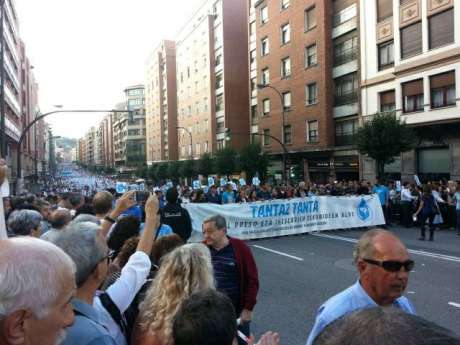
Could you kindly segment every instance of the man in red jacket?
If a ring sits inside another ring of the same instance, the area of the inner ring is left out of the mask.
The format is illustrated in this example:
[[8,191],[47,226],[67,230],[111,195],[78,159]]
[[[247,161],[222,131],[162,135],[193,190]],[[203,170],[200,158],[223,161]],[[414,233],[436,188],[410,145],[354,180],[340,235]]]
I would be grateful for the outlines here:
[[252,317],[252,311],[256,303],[258,288],[259,288],[258,273],[256,264],[250,248],[241,240],[227,236],[226,220],[223,216],[217,215],[208,218],[204,220],[202,229],[203,229],[204,242],[210,249],[217,289],[226,294],[231,300],[234,306],[236,313],[239,317],[240,321],[240,325],[239,329],[248,337],[250,333],[250,324]]

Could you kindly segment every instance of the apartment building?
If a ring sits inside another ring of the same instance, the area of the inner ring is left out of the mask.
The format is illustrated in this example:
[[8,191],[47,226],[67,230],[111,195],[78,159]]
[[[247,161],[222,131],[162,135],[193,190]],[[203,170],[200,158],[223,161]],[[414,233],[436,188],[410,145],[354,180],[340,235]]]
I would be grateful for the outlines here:
[[[416,173],[422,181],[445,179],[460,179],[460,89],[457,85],[460,81],[460,10],[458,2],[453,0],[361,0],[362,11],[367,15],[361,17],[361,86],[362,114],[364,121],[379,112],[394,111],[396,115],[415,129],[419,137],[417,148],[396,158],[394,163],[385,167],[386,173],[392,174],[396,179],[411,180]],[[363,157],[363,177],[372,178],[375,173],[374,161]]]
[[114,167],[113,134],[113,114],[107,114],[103,119],[101,123],[102,129],[102,164],[106,167]]
[[176,57],[175,42],[164,40],[153,52],[148,59],[147,63],[145,95],[146,123],[147,163],[151,164],[155,162],[174,160],[178,160],[177,127],[177,99],[176,76]]
[[[247,1],[243,0],[218,0],[216,1],[206,1],[180,31],[176,43],[177,106],[178,152],[179,159],[199,158],[203,153],[215,153],[228,144],[237,149],[249,143],[249,92]],[[231,141],[226,141],[225,132],[228,128],[232,133]]]
[[95,150],[96,132],[95,127],[91,127],[85,135],[85,153],[84,164],[91,166],[95,166]]
[[146,134],[144,85],[136,85],[128,87],[124,90],[126,100],[124,103],[117,105],[117,110],[127,109],[127,113],[116,113],[114,117],[113,127],[114,149],[114,156],[115,166],[122,170],[132,170],[133,167],[146,163]]
[[275,158],[274,172],[281,174],[283,169],[281,160],[284,148],[277,141],[282,142],[288,152],[287,169],[292,176],[324,183],[329,178],[346,179],[359,177],[359,162],[358,153],[353,146],[353,135],[358,123],[358,79],[359,63],[358,58],[359,4],[353,0],[318,1],[268,0],[250,1],[249,12],[249,35],[250,93],[251,97],[250,114],[252,141],[260,137],[263,149]]

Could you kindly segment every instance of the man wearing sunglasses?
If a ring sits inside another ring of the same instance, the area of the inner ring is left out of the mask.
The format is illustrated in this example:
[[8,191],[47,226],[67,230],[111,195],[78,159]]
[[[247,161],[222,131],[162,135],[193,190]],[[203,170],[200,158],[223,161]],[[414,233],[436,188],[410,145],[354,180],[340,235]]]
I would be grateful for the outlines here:
[[326,301],[318,310],[315,322],[307,341],[307,345],[311,345],[324,328],[335,320],[346,314],[356,310],[380,306],[394,306],[410,314],[415,314],[415,309],[407,298],[402,295],[407,286],[410,271],[414,268],[414,261],[410,260],[407,249],[400,239],[391,232],[381,229],[367,231],[362,235],[356,246],[354,253],[354,261],[359,273],[359,279],[355,284]]

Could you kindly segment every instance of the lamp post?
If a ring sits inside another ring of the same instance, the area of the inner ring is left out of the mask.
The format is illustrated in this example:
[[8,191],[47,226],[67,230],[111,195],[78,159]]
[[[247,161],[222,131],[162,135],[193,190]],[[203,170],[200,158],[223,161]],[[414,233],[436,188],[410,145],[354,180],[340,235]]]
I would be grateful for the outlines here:
[[[65,110],[57,110],[38,115],[24,128],[20,135],[18,143],[17,158],[17,169],[16,173],[17,179],[15,187],[15,193],[17,194],[20,190],[22,179],[22,172],[21,149],[22,143],[25,138],[27,133],[34,124],[44,118],[50,115],[58,113],[126,113],[131,111],[125,110]],[[56,108],[60,108],[63,106],[55,106]]]
[[272,86],[269,84],[257,84],[257,88],[260,89],[269,88],[273,90],[277,93],[280,98],[280,102],[282,115],[282,142],[281,142],[276,138],[272,136],[268,135],[265,135],[274,139],[279,142],[282,146],[284,150],[283,149],[282,160],[282,173],[283,179],[286,183],[287,182],[286,173],[286,164],[288,152],[284,144],[285,140],[285,134],[284,136],[285,126],[285,114],[284,99],[282,94],[276,87]]
[[192,134],[189,130],[184,127],[182,127],[178,126],[178,127],[175,128],[177,129],[181,129],[185,131],[189,135],[190,139],[190,160],[194,159],[193,158],[193,145]]

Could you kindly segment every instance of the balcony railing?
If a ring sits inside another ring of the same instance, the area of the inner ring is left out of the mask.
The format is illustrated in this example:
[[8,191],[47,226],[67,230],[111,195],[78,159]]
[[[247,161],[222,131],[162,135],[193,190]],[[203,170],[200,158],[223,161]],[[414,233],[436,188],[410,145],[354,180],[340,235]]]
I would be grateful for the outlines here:
[[335,95],[334,101],[335,106],[338,106],[347,104],[356,103],[358,100],[358,93],[356,89],[353,91],[339,95]]
[[335,52],[334,57],[334,66],[338,66],[354,60],[357,60],[358,54],[358,50],[355,46],[355,48],[352,48],[344,50],[339,52]]

